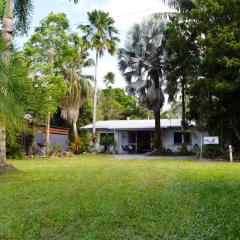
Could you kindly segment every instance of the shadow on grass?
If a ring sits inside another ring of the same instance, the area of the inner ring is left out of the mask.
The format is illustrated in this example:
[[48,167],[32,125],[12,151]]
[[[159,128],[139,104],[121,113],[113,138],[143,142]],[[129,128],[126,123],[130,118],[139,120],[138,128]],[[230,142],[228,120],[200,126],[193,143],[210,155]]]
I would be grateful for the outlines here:
[[5,174],[8,173],[12,173],[12,172],[16,173],[18,171],[13,165],[9,164],[8,164],[4,166],[1,166],[0,169],[0,176]]

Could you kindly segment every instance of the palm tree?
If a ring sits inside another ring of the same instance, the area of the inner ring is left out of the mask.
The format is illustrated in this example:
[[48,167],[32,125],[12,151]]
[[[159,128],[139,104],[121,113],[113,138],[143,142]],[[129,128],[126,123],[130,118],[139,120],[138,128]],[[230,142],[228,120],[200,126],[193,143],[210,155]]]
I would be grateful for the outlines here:
[[96,115],[97,107],[98,85],[98,64],[99,58],[101,58],[106,50],[112,55],[115,53],[117,44],[119,42],[119,38],[117,36],[118,32],[114,25],[114,20],[110,17],[109,13],[102,11],[95,10],[88,13],[88,17],[89,25],[79,25],[80,29],[85,33],[85,38],[88,42],[90,47],[95,50],[96,54],[95,65],[95,83],[94,88],[93,111],[93,124],[92,141],[95,149],[96,145]]
[[115,74],[112,72],[108,72],[104,77],[104,83],[105,83],[107,88],[108,88],[115,83]]
[[24,128],[24,113],[26,109],[24,103],[29,93],[28,83],[26,67],[23,65],[21,57],[7,45],[5,41],[0,37],[0,52],[8,52],[13,55],[7,63],[4,58],[0,58],[0,94],[1,98],[0,105],[0,167],[6,165],[6,132],[11,140],[15,140],[16,134],[17,133]]
[[82,39],[73,34],[74,46],[70,49],[69,54],[66,58],[62,67],[63,74],[67,85],[67,92],[65,96],[60,100],[61,114],[62,118],[68,121],[72,124],[73,128],[75,141],[77,141],[79,137],[77,129],[77,123],[79,116],[79,111],[83,104],[85,100],[88,96],[91,90],[91,86],[89,80],[92,80],[92,76],[82,75],[82,68],[92,66],[94,63],[92,59],[88,58],[88,54],[86,50],[83,46]]
[[191,9],[192,8],[197,6],[197,1],[195,0],[160,0],[166,4],[171,8],[174,8],[175,9],[181,13],[183,13]]
[[135,24],[129,31],[125,47],[118,50],[119,68],[128,85],[127,90],[131,93],[138,95],[140,104],[153,111],[155,115],[155,147],[159,152],[162,148],[161,138],[160,113],[164,103],[163,86],[164,80],[162,68],[163,68],[163,51],[162,44],[163,32],[166,22],[154,16],[145,20],[140,24]]

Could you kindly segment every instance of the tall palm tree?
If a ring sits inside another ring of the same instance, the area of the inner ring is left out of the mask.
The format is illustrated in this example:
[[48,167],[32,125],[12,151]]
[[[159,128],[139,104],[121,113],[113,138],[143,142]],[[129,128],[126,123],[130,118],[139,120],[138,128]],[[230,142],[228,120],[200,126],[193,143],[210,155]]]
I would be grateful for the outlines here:
[[94,61],[92,59],[88,58],[88,54],[86,50],[83,45],[82,39],[73,34],[74,46],[69,49],[69,53],[66,58],[62,67],[62,71],[67,85],[67,92],[65,96],[60,100],[61,114],[62,118],[68,121],[72,124],[73,128],[74,136],[76,142],[79,137],[77,129],[77,123],[79,116],[79,111],[83,104],[85,100],[88,96],[91,90],[91,86],[89,80],[92,80],[92,76],[82,75],[82,68],[87,67],[94,65]]
[[88,17],[89,25],[79,25],[80,29],[85,33],[85,38],[88,42],[90,47],[95,50],[96,55],[95,64],[95,83],[94,88],[93,111],[93,124],[92,141],[95,149],[96,143],[96,115],[97,107],[98,85],[98,63],[99,59],[103,56],[104,52],[107,51],[112,55],[115,53],[117,44],[119,42],[119,38],[117,36],[118,32],[114,25],[114,21],[112,17],[110,17],[109,13],[103,11],[97,10],[92,11],[88,13]]
[[163,64],[162,60],[163,58],[163,51],[162,44],[163,32],[166,22],[156,17],[152,17],[145,20],[140,24],[135,24],[129,32],[126,42],[125,47],[118,50],[119,68],[128,85],[127,90],[131,93],[138,95],[140,104],[153,111],[155,115],[155,147],[159,152],[162,148],[160,118],[160,113],[164,103],[163,86],[164,82],[163,71],[162,72]]

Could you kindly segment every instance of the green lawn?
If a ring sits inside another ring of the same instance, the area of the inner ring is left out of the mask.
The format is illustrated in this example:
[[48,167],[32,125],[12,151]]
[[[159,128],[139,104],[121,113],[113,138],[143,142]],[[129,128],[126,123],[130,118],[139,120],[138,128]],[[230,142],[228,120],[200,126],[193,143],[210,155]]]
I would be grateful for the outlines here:
[[0,239],[47,240],[59,240],[66,239],[70,240],[105,239],[199,239],[240,239],[240,165],[224,163],[205,163],[175,160],[132,160],[126,161],[112,160],[110,156],[96,156],[84,155],[77,158],[60,160],[46,159],[42,160],[10,161],[19,171],[0,176]]

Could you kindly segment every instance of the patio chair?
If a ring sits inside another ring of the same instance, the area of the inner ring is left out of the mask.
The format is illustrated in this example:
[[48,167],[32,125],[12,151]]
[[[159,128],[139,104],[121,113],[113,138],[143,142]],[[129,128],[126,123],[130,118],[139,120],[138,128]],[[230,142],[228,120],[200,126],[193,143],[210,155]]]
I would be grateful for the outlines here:
[[127,145],[122,145],[122,149],[124,153],[124,154],[128,154],[130,149],[129,150],[129,146]]

